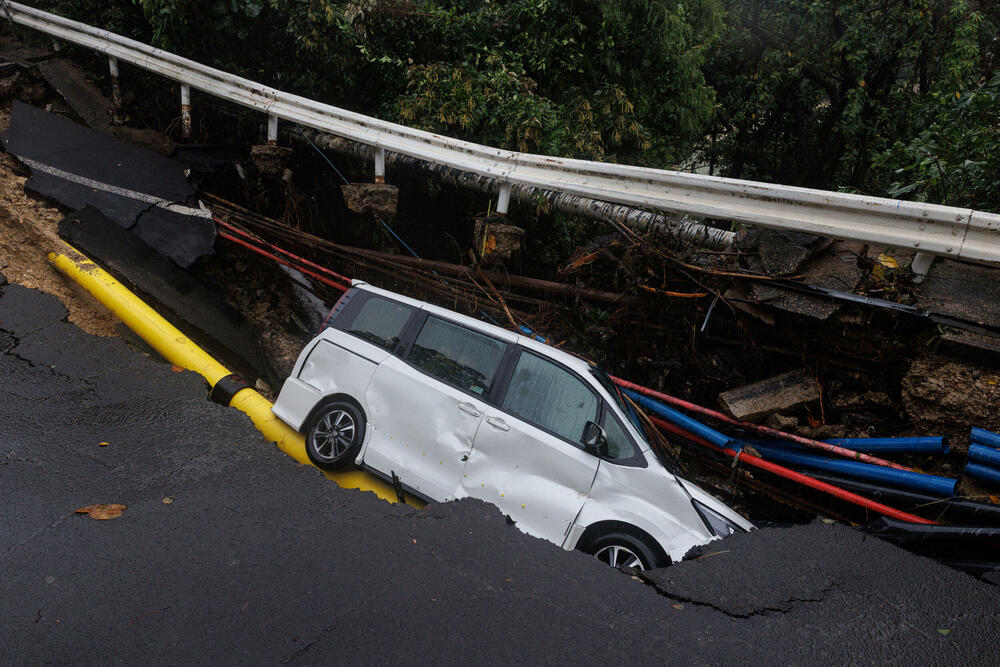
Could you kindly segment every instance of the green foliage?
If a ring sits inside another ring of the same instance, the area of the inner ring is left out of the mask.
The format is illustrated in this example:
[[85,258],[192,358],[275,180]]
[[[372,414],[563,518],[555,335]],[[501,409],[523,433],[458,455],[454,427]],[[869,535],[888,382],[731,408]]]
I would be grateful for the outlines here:
[[980,15],[972,10],[969,0],[728,0],[728,30],[708,67],[709,79],[720,95],[715,132],[719,137],[714,158],[728,175],[821,187],[840,187],[881,192],[887,187],[883,174],[871,171],[873,157],[912,132],[918,122],[926,96],[935,91],[958,90],[980,74]]
[[875,166],[895,174],[888,195],[995,212],[1000,212],[1000,136],[1000,73],[973,91],[949,93],[933,92],[921,110],[922,123],[917,134],[907,142],[899,141],[876,158]]

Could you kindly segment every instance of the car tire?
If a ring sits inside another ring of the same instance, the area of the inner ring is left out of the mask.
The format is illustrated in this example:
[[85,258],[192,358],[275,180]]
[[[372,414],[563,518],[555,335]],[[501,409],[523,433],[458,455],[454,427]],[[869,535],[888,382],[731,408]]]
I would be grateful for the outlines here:
[[342,400],[336,400],[324,404],[312,414],[306,424],[305,433],[305,443],[306,453],[311,462],[318,467],[325,470],[335,470],[350,465],[357,457],[364,439],[365,421],[363,414],[353,403]]
[[626,533],[609,533],[598,538],[590,544],[586,551],[602,562],[618,569],[630,567],[640,570],[647,570],[659,566],[654,550],[642,540]]

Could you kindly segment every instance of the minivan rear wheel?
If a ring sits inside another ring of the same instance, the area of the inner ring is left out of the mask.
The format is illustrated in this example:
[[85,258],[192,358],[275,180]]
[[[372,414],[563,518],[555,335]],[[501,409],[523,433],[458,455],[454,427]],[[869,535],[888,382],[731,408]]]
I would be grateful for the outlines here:
[[640,539],[625,533],[609,533],[595,540],[586,551],[602,562],[618,569],[629,567],[639,570],[647,570],[657,566],[656,558],[652,549]]
[[326,403],[312,415],[306,425],[305,443],[307,456],[317,467],[327,470],[339,469],[352,463],[360,451],[364,436],[365,420],[359,409],[350,402],[339,400]]

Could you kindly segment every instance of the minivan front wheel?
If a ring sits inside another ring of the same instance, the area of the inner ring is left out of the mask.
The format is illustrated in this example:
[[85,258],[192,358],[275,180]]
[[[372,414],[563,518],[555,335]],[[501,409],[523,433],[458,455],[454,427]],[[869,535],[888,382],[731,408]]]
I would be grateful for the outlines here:
[[365,422],[360,410],[351,403],[344,401],[333,401],[322,406],[310,419],[307,425],[305,441],[307,457],[319,468],[329,470],[341,468],[353,462],[360,451],[364,436]]
[[643,571],[655,567],[657,563],[653,551],[642,540],[625,533],[610,533],[599,538],[592,543],[586,551],[592,555],[600,561],[617,569],[628,567]]

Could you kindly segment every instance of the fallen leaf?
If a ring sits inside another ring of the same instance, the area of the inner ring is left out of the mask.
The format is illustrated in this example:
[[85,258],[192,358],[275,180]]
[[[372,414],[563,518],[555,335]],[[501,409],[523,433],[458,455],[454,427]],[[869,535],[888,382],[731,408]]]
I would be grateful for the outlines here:
[[673,608],[677,610],[682,610],[684,609],[684,605],[680,603],[676,603],[672,605]]
[[91,518],[97,520],[104,520],[116,518],[122,515],[122,513],[128,506],[120,504],[95,504],[75,510],[76,514],[86,514]]
[[898,268],[898,261],[892,257],[883,253],[878,256],[877,261],[883,266],[887,268],[894,269]]
[[167,496],[162,499],[162,503],[165,504],[172,504],[173,502],[173,497],[169,496]]
[[243,604],[240,609],[240,613],[245,612],[248,607],[249,603],[249,599],[243,603]]
[[184,371],[185,370],[183,367],[175,365],[171,365],[171,370],[176,373],[179,373]]
[[944,628],[940,628],[936,631],[942,635],[946,635],[950,634],[951,630],[952,629]]
[[100,447],[104,447],[109,446],[110,443],[106,442],[100,442],[99,445]]
[[992,504],[1000,504],[1000,496],[992,494],[989,494],[989,498]]
[[810,415],[807,415],[807,422],[811,428],[817,428],[823,424],[823,422],[815,418]]
[[827,518],[820,518],[821,522],[825,524],[831,524],[835,523],[835,520]]

